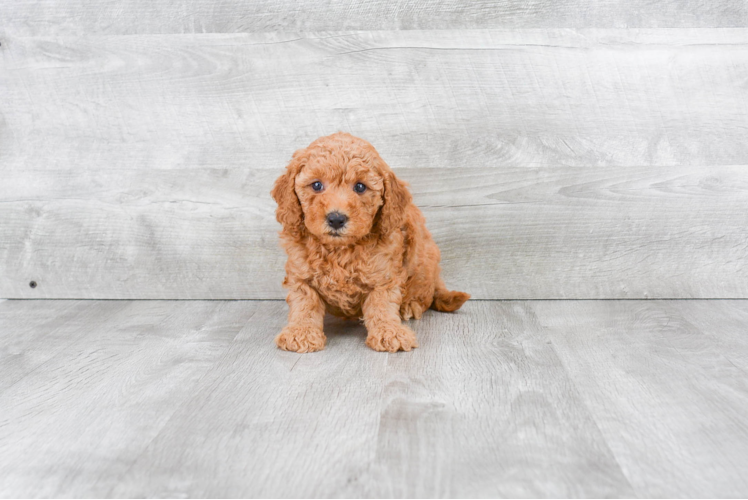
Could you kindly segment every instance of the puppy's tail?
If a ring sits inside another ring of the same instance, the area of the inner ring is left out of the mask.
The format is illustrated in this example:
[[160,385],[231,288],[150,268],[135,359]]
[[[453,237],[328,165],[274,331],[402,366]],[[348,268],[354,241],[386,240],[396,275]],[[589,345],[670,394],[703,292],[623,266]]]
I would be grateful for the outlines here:
[[439,277],[434,295],[434,299],[431,306],[434,310],[445,312],[452,312],[457,310],[470,298],[469,294],[462,292],[448,290],[441,279]]

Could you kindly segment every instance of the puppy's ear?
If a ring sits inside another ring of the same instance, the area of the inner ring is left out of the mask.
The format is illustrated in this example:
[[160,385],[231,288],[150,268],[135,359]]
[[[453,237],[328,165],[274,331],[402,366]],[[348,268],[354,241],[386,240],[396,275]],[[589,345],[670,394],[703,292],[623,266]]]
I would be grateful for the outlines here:
[[384,174],[384,192],[383,194],[384,202],[380,212],[379,227],[378,227],[380,234],[386,234],[392,231],[399,230],[405,222],[406,209],[412,202],[412,197],[407,187],[407,183],[400,181],[388,167]]
[[295,192],[295,179],[302,167],[304,162],[304,150],[300,150],[294,153],[293,158],[286,168],[286,172],[277,179],[271,192],[271,195],[278,205],[276,212],[276,218],[283,226],[284,230],[297,237],[300,235],[304,228],[302,207]]

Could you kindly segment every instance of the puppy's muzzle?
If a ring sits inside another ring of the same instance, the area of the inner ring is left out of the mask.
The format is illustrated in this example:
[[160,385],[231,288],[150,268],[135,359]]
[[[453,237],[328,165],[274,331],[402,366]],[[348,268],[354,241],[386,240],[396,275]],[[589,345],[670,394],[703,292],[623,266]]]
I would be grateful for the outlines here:
[[332,212],[327,215],[326,219],[328,224],[332,229],[337,230],[341,229],[345,225],[348,220],[347,216],[341,213],[336,211],[337,212]]

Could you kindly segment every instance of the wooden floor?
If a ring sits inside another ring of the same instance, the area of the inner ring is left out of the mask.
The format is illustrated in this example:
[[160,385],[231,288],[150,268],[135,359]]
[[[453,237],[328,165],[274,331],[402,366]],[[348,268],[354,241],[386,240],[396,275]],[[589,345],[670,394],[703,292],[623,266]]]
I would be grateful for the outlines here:
[[748,301],[472,301],[454,315],[431,312],[414,325],[422,346],[411,353],[383,354],[366,349],[362,325],[331,319],[327,322],[328,348],[321,353],[302,355],[277,350],[271,341],[285,322],[286,304],[280,301],[0,301],[0,497],[255,497],[403,497],[570,496],[731,497],[748,495]]

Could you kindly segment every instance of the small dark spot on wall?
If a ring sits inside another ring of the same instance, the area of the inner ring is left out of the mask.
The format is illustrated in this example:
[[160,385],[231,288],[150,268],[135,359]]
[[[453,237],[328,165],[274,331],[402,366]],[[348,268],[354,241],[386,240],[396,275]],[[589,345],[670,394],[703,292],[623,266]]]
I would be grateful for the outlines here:
[[31,281],[29,284],[30,288],[32,288],[32,289],[37,287],[37,282],[35,281]]

